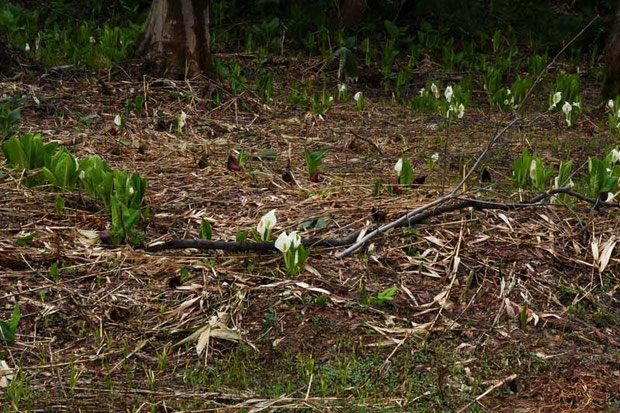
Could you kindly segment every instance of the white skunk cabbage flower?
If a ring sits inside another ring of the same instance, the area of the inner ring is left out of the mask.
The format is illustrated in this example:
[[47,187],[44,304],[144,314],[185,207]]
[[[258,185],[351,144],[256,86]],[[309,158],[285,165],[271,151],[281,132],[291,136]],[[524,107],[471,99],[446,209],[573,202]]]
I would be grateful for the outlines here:
[[400,177],[402,169],[403,163],[403,161],[401,157],[397,162],[394,167],[395,172],[396,170],[397,177]]
[[275,208],[263,216],[259,222],[257,226],[257,231],[261,238],[261,240],[267,240],[267,237],[275,226],[277,221],[275,214]]
[[531,180],[535,180],[537,175],[536,173],[537,171],[537,164],[535,159],[534,158],[531,162],[529,170]]
[[120,114],[117,114],[114,119],[114,123],[117,127],[121,127],[122,123],[122,119]]
[[446,99],[448,103],[450,103],[453,95],[453,89],[451,86],[447,86],[444,94]]
[[436,84],[432,83],[431,86],[431,92],[434,94],[435,98],[439,98],[440,97],[440,93],[438,87],[437,88]]
[[553,96],[552,100],[553,102],[549,109],[550,110],[554,109],[559,102],[561,101],[562,97],[562,93],[560,92],[556,92]]
[[457,115],[458,119],[460,119],[464,116],[465,108],[463,104],[462,103],[458,105],[457,111]]

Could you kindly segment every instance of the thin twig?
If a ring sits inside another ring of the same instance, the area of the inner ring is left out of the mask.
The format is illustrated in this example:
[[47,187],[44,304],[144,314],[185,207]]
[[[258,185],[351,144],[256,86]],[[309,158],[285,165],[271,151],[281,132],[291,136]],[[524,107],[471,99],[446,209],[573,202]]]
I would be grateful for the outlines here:
[[358,133],[352,130],[348,131],[355,137],[371,145],[382,155],[383,153],[379,146],[370,139],[361,135]]

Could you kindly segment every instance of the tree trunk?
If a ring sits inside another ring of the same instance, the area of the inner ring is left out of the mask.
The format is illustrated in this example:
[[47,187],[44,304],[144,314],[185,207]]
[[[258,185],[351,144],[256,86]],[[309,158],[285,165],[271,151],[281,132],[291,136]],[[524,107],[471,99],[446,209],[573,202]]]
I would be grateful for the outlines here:
[[138,43],[137,56],[144,60],[144,71],[153,75],[180,78],[185,78],[201,73],[213,73],[213,68],[210,52],[209,17],[209,0],[154,0]]
[[340,25],[343,28],[347,28],[359,24],[363,19],[368,9],[367,0],[341,0],[338,6]]
[[620,0],[618,0],[616,4],[615,22],[611,31],[605,51],[606,75],[603,91],[603,95],[606,97],[614,97],[620,93]]

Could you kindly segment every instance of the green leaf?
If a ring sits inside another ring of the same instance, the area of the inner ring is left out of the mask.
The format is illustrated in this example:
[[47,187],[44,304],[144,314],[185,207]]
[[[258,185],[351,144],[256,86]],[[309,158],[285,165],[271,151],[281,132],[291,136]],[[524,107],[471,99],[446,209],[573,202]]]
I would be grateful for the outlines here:
[[205,220],[203,217],[201,221],[200,237],[201,239],[205,239],[210,240],[212,237],[212,228],[208,220]]
[[50,266],[49,273],[55,280],[58,280],[60,274],[59,271],[59,266],[58,262],[55,262]]
[[339,62],[338,77],[343,73],[350,78],[355,78],[359,76],[357,65],[357,61],[355,56],[351,50],[343,46],[334,52],[334,56],[339,58]]
[[8,343],[14,343],[15,339],[16,332],[18,327],[21,315],[20,309],[18,304],[16,303],[10,320],[8,322],[0,320],[0,339]]
[[36,231],[31,233],[25,236],[21,237],[16,240],[17,245],[23,247],[25,247],[31,244],[36,235]]
[[55,198],[55,203],[56,211],[58,215],[61,215],[63,210],[65,206],[65,200],[61,195],[57,195]]
[[382,305],[386,302],[390,302],[394,300],[398,292],[398,288],[395,286],[393,286],[379,293],[378,293],[376,297],[372,297],[371,300],[374,303],[378,305]]
[[236,242],[239,243],[243,243],[247,240],[248,236],[248,231],[246,230],[239,230],[236,235]]
[[399,179],[399,183],[402,185],[411,185],[413,181],[413,168],[411,164],[403,158],[403,162],[401,172]]

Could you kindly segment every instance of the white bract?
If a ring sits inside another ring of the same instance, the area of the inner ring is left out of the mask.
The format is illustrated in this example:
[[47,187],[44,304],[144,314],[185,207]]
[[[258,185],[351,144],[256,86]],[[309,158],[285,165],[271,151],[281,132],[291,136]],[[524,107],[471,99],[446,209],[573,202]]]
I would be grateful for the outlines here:
[[612,149],[611,152],[611,164],[620,163],[620,151],[617,149]]
[[567,102],[566,101],[562,107],[562,110],[566,116],[566,121],[569,127],[571,124],[571,115],[570,115],[573,108],[571,104]]
[[438,87],[437,88],[436,84],[432,83],[431,86],[431,92],[434,94],[435,98],[439,98],[440,97],[440,93]]
[[447,86],[444,94],[447,101],[449,103],[451,102],[453,94],[453,89],[451,86]]
[[553,96],[552,100],[553,102],[549,109],[550,110],[554,109],[558,103],[562,100],[562,93],[560,92],[556,92]]
[[432,162],[437,162],[439,159],[439,153],[435,152],[437,153],[434,153],[431,157],[431,159],[434,161]]
[[122,123],[122,118],[120,114],[117,114],[114,119],[114,123],[117,127],[121,127]]
[[131,185],[129,188],[129,195],[133,195],[134,193],[135,192],[133,187]]
[[614,109],[614,103],[612,99],[609,100],[607,105],[609,109],[613,111]]
[[14,376],[13,371],[4,360],[0,360],[0,388],[7,388],[9,384],[9,381],[13,379]]
[[24,50],[27,52],[29,52],[31,49],[28,43],[26,43],[25,46]]
[[186,122],[187,114],[183,111],[181,111],[181,113],[179,116],[178,121],[178,125],[179,129],[181,129],[185,126]]
[[353,97],[353,99],[357,102],[359,101],[362,96],[362,92],[357,92]]
[[338,88],[338,92],[343,93],[347,90],[346,85],[344,84],[339,84]]
[[272,229],[276,226],[277,220],[275,214],[275,208],[263,216],[259,222],[256,229],[261,239],[261,240],[265,241],[269,240]]
[[425,88],[424,87],[420,89],[419,92],[420,95],[423,95],[425,91]]
[[96,42],[94,37],[92,36],[90,36],[89,39],[89,43],[91,44],[95,44],[95,42]]
[[403,163],[403,162],[402,158],[398,160],[394,167],[395,172],[396,170],[397,177],[400,177],[402,169]]
[[460,119],[464,116],[465,108],[463,104],[459,104],[457,111],[457,117]]
[[536,180],[537,174],[537,164],[535,159],[534,158],[531,162],[529,170],[531,180],[534,181]]

